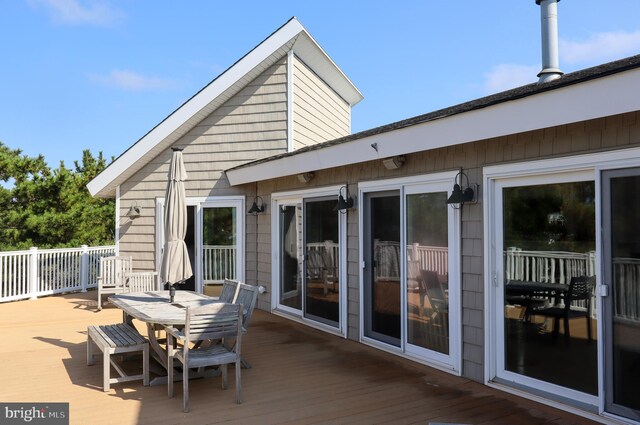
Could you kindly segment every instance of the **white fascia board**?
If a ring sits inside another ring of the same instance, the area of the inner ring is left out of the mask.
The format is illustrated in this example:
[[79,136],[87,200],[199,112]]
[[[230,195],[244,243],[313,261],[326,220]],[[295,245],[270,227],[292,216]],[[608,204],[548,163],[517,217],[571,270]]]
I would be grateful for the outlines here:
[[[241,184],[347,165],[399,155],[451,146],[593,119],[640,110],[640,97],[633,88],[640,86],[640,68],[572,85],[514,100],[370,136],[344,143],[243,167],[225,172],[232,186]],[[370,146],[377,142],[377,152]]]
[[179,108],[124,153],[106,169],[89,183],[87,187],[92,196],[100,193],[146,154],[164,140],[169,137],[185,123],[193,117],[217,97],[284,45],[305,30],[297,19],[293,19],[264,41],[227,71],[222,74],[200,92]]

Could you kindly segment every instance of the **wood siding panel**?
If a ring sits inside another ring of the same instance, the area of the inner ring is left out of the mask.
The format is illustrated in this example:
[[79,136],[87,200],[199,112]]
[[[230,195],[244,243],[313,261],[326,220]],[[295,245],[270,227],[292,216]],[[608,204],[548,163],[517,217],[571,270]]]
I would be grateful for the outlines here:
[[342,137],[348,135],[350,131],[350,105],[339,96],[303,63],[294,56],[293,69],[293,142],[294,149]]
[[[199,197],[244,195],[253,200],[255,189],[246,187],[231,188],[223,172],[227,169],[250,161],[285,152],[287,148],[287,71],[285,57],[252,81],[247,81],[247,85],[210,115],[203,117],[202,121],[177,141],[174,145],[184,147],[183,156],[188,176],[185,186],[188,197]],[[170,149],[160,154],[120,186],[121,198],[119,216],[120,236],[119,245],[121,254],[133,256],[135,270],[154,270],[158,267],[155,261],[156,249],[155,239],[156,229],[156,199],[165,196],[169,166],[172,153]],[[133,203],[141,207],[142,217],[132,221],[124,216]],[[255,231],[255,223],[249,230],[252,235]],[[256,270],[256,264],[246,266]],[[257,251],[254,245],[250,252]],[[257,258],[249,254],[246,258]]]

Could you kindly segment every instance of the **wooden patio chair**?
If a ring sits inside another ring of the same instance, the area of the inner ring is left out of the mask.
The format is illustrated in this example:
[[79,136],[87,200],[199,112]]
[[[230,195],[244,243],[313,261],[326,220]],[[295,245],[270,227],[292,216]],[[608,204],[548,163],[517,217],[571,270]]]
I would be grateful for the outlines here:
[[[173,364],[175,359],[183,365],[182,379],[183,383],[183,412],[189,412],[189,368],[203,368],[209,366],[220,366],[222,374],[222,388],[227,389],[228,364],[235,363],[236,391],[236,401],[239,405],[242,401],[241,376],[241,350],[243,317],[241,305],[223,304],[225,313],[221,312],[221,303],[215,303],[199,307],[186,309],[185,327],[182,331],[172,327],[166,327],[167,337],[167,344],[168,396],[173,398]],[[230,338],[235,340],[235,344],[230,348],[224,343],[211,346],[199,345],[198,341],[213,340],[224,340]],[[176,348],[174,344],[174,339],[182,343],[182,347]]]
[[225,279],[218,301],[228,303],[234,303],[236,298],[238,294],[239,285],[239,281],[230,279]]
[[100,274],[98,277],[98,286],[97,309],[102,310],[102,296],[105,295],[119,294],[128,292],[127,283],[127,277],[132,271],[132,256],[112,256],[110,257],[102,257],[100,260]]
[[162,289],[159,281],[157,272],[132,272],[127,275],[128,286],[129,292],[138,292],[159,291]]

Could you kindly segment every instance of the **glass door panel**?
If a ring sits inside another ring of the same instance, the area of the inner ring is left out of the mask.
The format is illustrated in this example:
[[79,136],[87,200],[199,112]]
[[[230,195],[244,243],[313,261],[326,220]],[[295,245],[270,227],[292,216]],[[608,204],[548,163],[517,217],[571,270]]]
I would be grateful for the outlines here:
[[339,325],[340,277],[339,262],[339,213],[334,210],[336,204],[335,197],[322,200],[306,200],[305,205],[305,217],[304,224],[305,238],[305,316],[336,327]]
[[[593,181],[581,181],[524,186],[504,187],[502,194],[502,239],[504,284],[502,288],[503,301],[504,370],[524,377],[546,382],[582,393],[596,395],[598,388],[598,366],[596,332],[598,315],[595,309],[595,185]],[[520,381],[534,385],[525,379]]]
[[302,310],[302,274],[303,266],[302,262],[303,258],[302,249],[303,245],[302,240],[302,204],[295,204],[293,205],[281,205],[279,209],[279,223],[280,273],[279,296],[281,305],[297,310]]
[[448,241],[449,235],[448,220],[449,208],[446,202],[447,192],[411,194],[406,196],[406,242],[407,246],[406,261],[407,280],[406,301],[407,343],[444,354],[449,354],[449,299],[448,295],[449,279],[449,252]]
[[236,221],[237,209],[234,207],[202,207],[202,249],[201,254],[203,270],[203,283],[206,285],[223,283],[225,279],[236,279],[237,261],[237,234]]
[[401,324],[400,225],[400,196],[399,191],[384,192],[365,194],[364,255],[365,264],[364,277],[364,290],[365,336],[400,347]]
[[640,190],[640,169],[608,171],[603,174],[603,221],[605,237],[604,250],[604,272],[605,284],[610,285],[609,296],[604,298],[605,316],[605,370],[607,389],[605,393],[607,410],[614,413],[636,420],[640,420],[640,391],[638,387],[640,380],[640,235],[638,231],[638,220],[640,216],[640,198],[634,195]]

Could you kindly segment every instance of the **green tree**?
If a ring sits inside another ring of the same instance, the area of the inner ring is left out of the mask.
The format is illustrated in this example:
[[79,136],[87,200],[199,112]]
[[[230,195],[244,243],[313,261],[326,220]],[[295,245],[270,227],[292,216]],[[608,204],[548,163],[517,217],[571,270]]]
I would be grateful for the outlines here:
[[10,149],[0,141],[0,180],[5,183],[0,188],[0,250],[8,250],[25,249],[32,246],[44,248],[108,244],[113,243],[114,225],[114,201],[91,197],[85,185],[108,165],[100,152],[95,159],[89,150],[83,151],[81,162],[75,161],[73,170],[67,169],[62,161],[57,169],[51,170],[47,165],[42,155],[34,158],[22,154],[20,149]]

